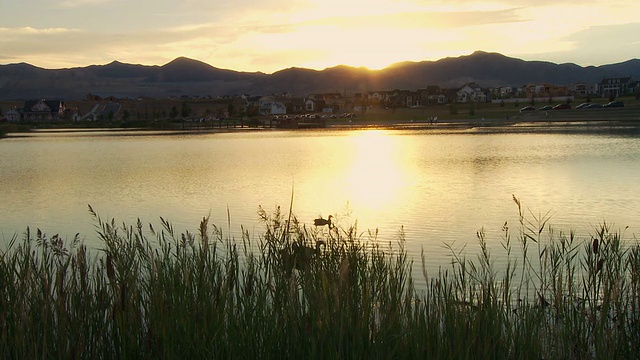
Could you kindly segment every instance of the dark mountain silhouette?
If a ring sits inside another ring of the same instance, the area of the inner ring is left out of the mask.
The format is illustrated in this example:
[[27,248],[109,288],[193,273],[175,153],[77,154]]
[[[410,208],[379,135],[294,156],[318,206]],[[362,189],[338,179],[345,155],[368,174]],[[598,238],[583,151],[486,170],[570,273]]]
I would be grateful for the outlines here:
[[157,69],[147,80],[151,82],[196,82],[219,81],[231,82],[236,81],[246,81],[246,77],[250,76],[254,76],[258,77],[265,74],[257,73],[246,73],[216,68],[203,62],[183,57],[180,57]]
[[412,90],[434,85],[446,88],[456,88],[468,82],[475,82],[484,87],[511,86],[520,86],[531,83],[548,83],[562,85],[569,85],[577,83],[597,83],[607,77],[631,77],[640,81],[640,59],[635,59],[616,64],[583,67],[575,64],[560,64],[538,61],[526,61],[498,54],[478,51],[470,55],[431,61],[397,63],[381,70],[341,66],[329,68],[320,71],[300,68],[289,68],[272,74],[241,72],[216,68],[203,62],[182,57],[176,59],[162,66],[150,66],[127,64],[115,61],[106,65],[94,65],[80,68],[58,69],[44,69],[23,63],[6,65],[0,65],[0,100],[17,100],[41,98],[84,99],[89,92],[100,96],[165,98],[172,96],[216,96],[241,94],[260,95],[288,92],[298,96],[305,96],[311,93],[336,92],[350,95],[369,91],[403,89]]
[[159,67],[157,66],[148,66],[127,64],[116,61],[114,61],[106,65],[93,65],[86,68],[86,70],[98,76],[109,78],[135,78],[151,76],[156,72]]

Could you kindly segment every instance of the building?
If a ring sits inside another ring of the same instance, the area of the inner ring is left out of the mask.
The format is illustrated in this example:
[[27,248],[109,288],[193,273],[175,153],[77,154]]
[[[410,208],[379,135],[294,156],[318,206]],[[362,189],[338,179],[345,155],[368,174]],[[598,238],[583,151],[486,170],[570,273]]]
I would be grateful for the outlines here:
[[387,103],[390,99],[389,92],[385,91],[375,91],[371,93],[370,93],[368,97],[369,101],[373,104],[383,104]]
[[13,110],[10,110],[5,113],[6,120],[9,122],[19,122],[20,120],[20,114],[17,110],[11,109]]
[[606,78],[601,81],[598,85],[598,93],[603,97],[617,97],[622,95],[631,94],[635,91],[636,83],[631,77],[625,77],[623,78]]
[[542,98],[566,96],[569,94],[569,89],[565,86],[556,85],[552,84],[543,83],[541,84],[528,84],[523,87],[521,93],[523,93],[523,96],[529,98]]
[[498,94],[500,98],[508,98],[512,97],[517,93],[517,89],[513,87],[509,86],[505,87],[500,87],[497,91]]
[[287,113],[291,114],[295,114],[304,113],[305,111],[305,99],[303,98],[293,98],[288,101],[285,104],[287,108]]
[[287,108],[283,103],[276,101],[264,101],[266,102],[261,102],[259,110],[259,115],[283,115],[287,113]]
[[595,93],[595,85],[590,84],[586,83],[575,83],[570,89],[571,92],[575,95],[582,96],[586,96],[591,95]]
[[51,121],[60,120],[63,118],[65,110],[65,104],[60,100],[48,100],[43,99],[39,100],[26,100],[22,113],[22,117],[24,121]]
[[443,93],[439,86],[435,85],[431,85],[424,89],[420,89],[416,90],[420,93],[420,105],[422,106],[440,104],[447,104],[447,97]]
[[465,103],[468,102],[487,102],[488,98],[486,94],[478,84],[472,82],[464,85],[461,89],[456,92],[456,96],[457,102]]
[[321,111],[325,106],[325,101],[321,98],[317,96],[311,96],[305,100],[305,111],[308,112],[314,112]]
[[345,109],[346,103],[346,98],[339,93],[328,93],[323,95],[323,99],[325,102],[325,109],[331,108],[333,112],[337,112],[341,110]]

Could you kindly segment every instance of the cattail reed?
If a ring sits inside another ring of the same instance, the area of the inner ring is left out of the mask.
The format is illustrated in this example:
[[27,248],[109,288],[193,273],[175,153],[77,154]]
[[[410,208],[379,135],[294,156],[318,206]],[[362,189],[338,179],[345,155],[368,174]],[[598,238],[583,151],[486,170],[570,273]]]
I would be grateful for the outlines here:
[[[240,240],[227,237],[204,217],[196,234],[176,232],[168,221],[161,219],[161,227],[144,230],[142,224],[116,226],[115,221],[103,222],[91,208],[104,247],[94,253],[75,240],[66,245],[61,237],[27,230],[21,243],[15,236],[0,254],[0,357],[5,358],[306,358],[465,358],[519,359],[524,358],[635,358],[640,351],[640,244],[622,238],[604,225],[593,235],[581,241],[574,231],[557,235],[550,227],[548,217],[526,218],[522,203],[514,197],[518,209],[520,230],[505,223],[500,247],[482,231],[478,231],[478,256],[468,258],[452,247],[452,264],[431,275],[423,269],[425,286],[415,285],[412,268],[428,261],[424,251],[416,266],[405,250],[403,230],[391,239],[382,237],[378,231],[360,233],[355,226],[341,227],[337,215],[331,228],[308,227],[291,213],[258,211],[265,228],[259,236],[244,232]],[[507,261],[503,268],[496,268],[492,259],[503,256]]]

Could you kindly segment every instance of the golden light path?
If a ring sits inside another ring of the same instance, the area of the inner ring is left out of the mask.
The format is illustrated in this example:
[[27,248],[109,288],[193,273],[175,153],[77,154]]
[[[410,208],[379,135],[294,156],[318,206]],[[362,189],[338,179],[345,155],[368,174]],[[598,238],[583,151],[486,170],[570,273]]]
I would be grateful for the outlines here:
[[299,181],[296,185],[296,208],[305,209],[317,209],[322,212],[314,215],[328,216],[330,214],[347,216],[350,211],[357,215],[357,220],[363,225],[375,226],[382,214],[386,214],[392,209],[402,208],[411,200],[410,189],[416,180],[416,168],[406,155],[406,145],[402,136],[394,136],[383,130],[367,130],[349,133],[347,142],[341,136],[329,147],[317,150],[327,156],[321,165],[308,168],[306,179],[314,179],[310,181]]
[[401,156],[397,142],[398,138],[390,136],[381,130],[371,130],[360,133],[352,138],[352,152],[351,163],[344,175],[344,187],[346,194],[350,194],[351,202],[369,210],[374,211],[387,207],[399,197],[399,192],[406,183],[403,174],[404,170],[401,163]]

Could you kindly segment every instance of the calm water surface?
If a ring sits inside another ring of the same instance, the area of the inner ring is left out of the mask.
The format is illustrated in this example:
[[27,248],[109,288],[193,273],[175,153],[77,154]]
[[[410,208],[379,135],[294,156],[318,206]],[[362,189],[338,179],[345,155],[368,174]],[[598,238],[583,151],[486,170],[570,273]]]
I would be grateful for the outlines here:
[[360,231],[379,228],[379,241],[396,241],[401,227],[406,235],[406,248],[416,261],[424,248],[430,272],[449,263],[449,252],[442,244],[449,243],[457,247],[469,242],[475,244],[476,232],[484,227],[492,246],[498,246],[505,221],[514,229],[517,222],[517,208],[511,198],[515,194],[534,215],[551,213],[550,225],[559,230],[575,230],[579,236],[589,236],[603,220],[619,229],[628,228],[625,233],[629,238],[640,231],[640,137],[608,134],[533,134],[529,133],[483,134],[468,132],[442,134],[427,131],[381,130],[341,131],[324,130],[183,135],[164,135],[156,133],[94,132],[50,132],[0,140],[0,228],[4,241],[29,227],[70,238],[78,231],[89,247],[100,247],[87,205],[91,205],[102,218],[133,224],[138,218],[159,228],[159,216],[170,220],[176,229],[194,231],[202,217],[211,214],[212,222],[237,237],[242,224],[256,238],[263,232],[256,213],[259,205],[270,211],[279,205],[288,210],[292,192],[294,212],[303,223],[312,224],[315,217],[333,215],[343,227],[357,220]]

